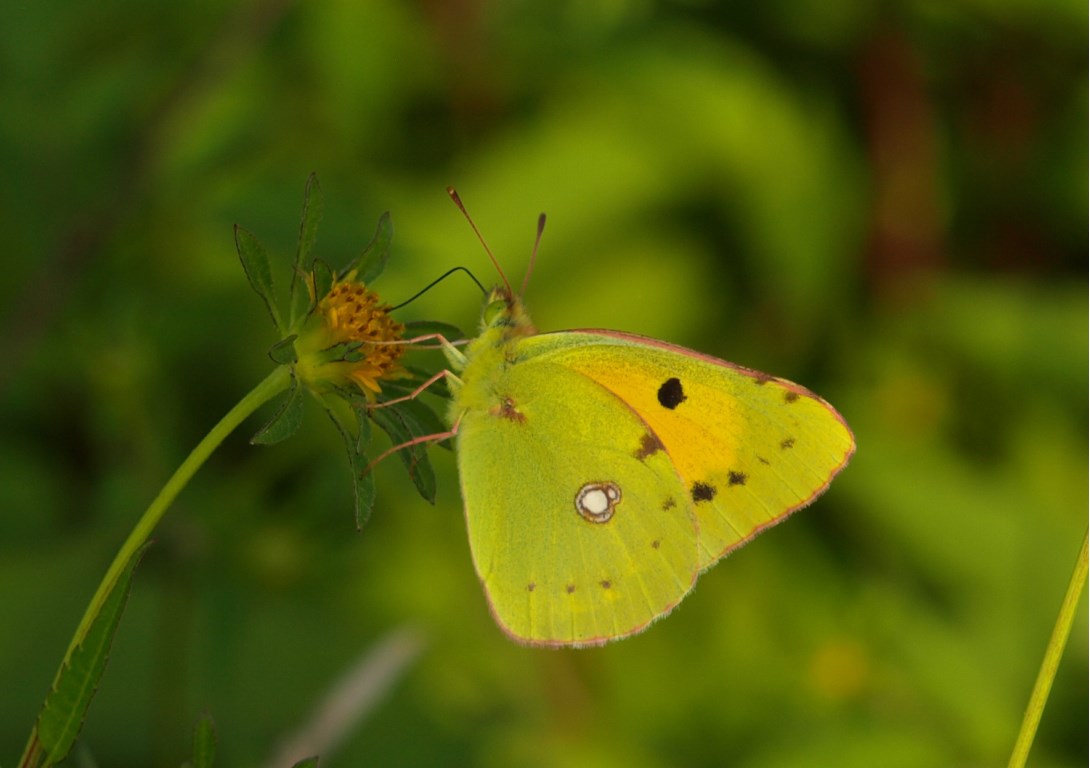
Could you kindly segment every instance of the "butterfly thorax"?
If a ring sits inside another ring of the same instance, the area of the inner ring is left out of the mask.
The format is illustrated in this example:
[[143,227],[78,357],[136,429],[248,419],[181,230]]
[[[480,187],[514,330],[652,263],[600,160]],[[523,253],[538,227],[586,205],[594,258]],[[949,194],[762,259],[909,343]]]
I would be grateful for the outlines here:
[[459,374],[461,385],[454,393],[451,403],[450,420],[454,423],[463,412],[472,409],[486,409],[494,405],[501,396],[498,387],[504,371],[517,362],[516,347],[520,339],[537,333],[521,300],[503,285],[492,290],[483,308],[480,334],[466,347]]

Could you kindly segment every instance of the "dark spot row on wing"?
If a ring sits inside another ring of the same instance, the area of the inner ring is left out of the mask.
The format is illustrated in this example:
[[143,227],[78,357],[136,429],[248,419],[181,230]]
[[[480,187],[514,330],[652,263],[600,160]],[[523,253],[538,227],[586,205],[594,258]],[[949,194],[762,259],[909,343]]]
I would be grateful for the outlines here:
[[[703,482],[694,482],[690,489],[690,495],[694,503],[708,502],[714,499],[718,492],[718,488],[714,484]],[[738,486],[745,485],[748,479],[748,475],[744,472],[733,470],[729,470],[727,478],[727,486]]]
[[[610,590],[613,586],[613,581],[610,579],[603,579],[598,582],[598,585],[604,590]],[[568,583],[563,590],[568,594],[573,594],[577,591],[577,587],[575,583]],[[529,582],[526,587],[528,592],[534,592],[538,585],[534,582]],[[657,548],[658,542],[656,541],[651,544]]]
[[[765,373],[758,372],[754,372],[753,381],[757,386],[762,386],[771,381],[783,381],[775,377]],[[786,389],[784,393],[784,401],[788,404],[796,402],[801,397],[800,393],[790,389]]]

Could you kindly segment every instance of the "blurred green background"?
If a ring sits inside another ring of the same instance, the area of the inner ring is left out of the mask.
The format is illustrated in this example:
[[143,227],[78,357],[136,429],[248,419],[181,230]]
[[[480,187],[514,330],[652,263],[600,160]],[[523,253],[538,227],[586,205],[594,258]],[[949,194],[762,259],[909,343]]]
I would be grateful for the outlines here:
[[[7,244],[0,298],[6,332],[0,406],[0,761],[14,763],[88,597],[138,514],[201,435],[268,371],[273,329],[240,270],[230,229],[236,221],[257,234],[285,268],[293,251],[305,178],[316,170],[327,200],[317,253],[342,264],[366,243],[382,210],[391,210],[396,231],[392,261],[377,288],[397,303],[455,264],[471,267],[487,284],[496,276],[443,187],[454,184],[514,280],[526,267],[538,211],[550,217],[527,300],[540,329],[605,326],[656,336],[801,382],[837,405],[857,434],[858,455],[820,502],[707,572],[677,612],[642,635],[598,650],[549,652],[513,646],[492,623],[468,554],[452,454],[433,450],[441,485],[435,508],[420,500],[395,460],[378,470],[379,498],[370,525],[355,533],[347,465],[336,432],[316,407],[296,439],[268,450],[248,446],[257,418],[222,447],[170,511],[143,563],[73,765],[178,765],[201,710],[217,720],[221,766],[277,765],[278,748],[363,654],[390,684],[322,765],[977,766],[1005,764],[1087,521],[1087,4],[1074,1],[659,3],[637,0],[533,2],[110,2],[0,6],[0,222]],[[1036,766],[1087,765],[1087,620],[1085,595],[1031,761]],[[398,314],[476,327],[481,297],[469,281],[455,276]]]

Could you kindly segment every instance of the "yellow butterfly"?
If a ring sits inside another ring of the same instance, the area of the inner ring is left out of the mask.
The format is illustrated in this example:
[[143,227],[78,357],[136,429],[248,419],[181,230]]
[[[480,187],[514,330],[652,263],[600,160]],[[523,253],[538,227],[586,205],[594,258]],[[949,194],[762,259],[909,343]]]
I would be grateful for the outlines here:
[[486,299],[480,334],[462,352],[451,346],[444,347],[453,369],[449,417],[456,440],[459,474],[472,557],[496,621],[510,637],[525,644],[548,646],[593,646],[636,633],[673,609],[692,588],[699,574],[734,549],[819,496],[854,453],[854,437],[841,416],[824,400],[796,384],[653,339],[611,330],[574,330],[539,334],[520,300],[505,282]]

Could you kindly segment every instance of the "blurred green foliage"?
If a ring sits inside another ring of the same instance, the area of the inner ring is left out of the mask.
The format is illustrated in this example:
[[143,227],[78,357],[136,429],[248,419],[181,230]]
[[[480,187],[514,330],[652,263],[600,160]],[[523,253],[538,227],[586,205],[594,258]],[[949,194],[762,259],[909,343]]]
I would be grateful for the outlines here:
[[[799,381],[834,402],[857,432],[856,459],[816,505],[715,567],[676,613],[641,636],[600,649],[561,653],[515,647],[492,624],[468,554],[452,458],[438,451],[439,503],[428,507],[397,468],[379,468],[376,513],[360,535],[353,530],[351,488],[338,436],[313,407],[299,436],[275,448],[251,448],[242,433],[224,445],[171,511],[144,559],[81,745],[102,766],[177,765],[190,754],[190,730],[205,709],[216,717],[218,765],[263,765],[358,655],[399,627],[412,626],[426,645],[325,764],[888,766],[1004,764],[1087,523],[1087,4],[1009,0],[725,4],[690,2],[215,2],[156,4],[118,0],[92,4],[3,4],[0,16],[0,223],[8,244],[0,296],[7,337],[0,386],[0,757],[10,765],[20,750],[87,598],[137,515],[198,438],[267,372],[274,333],[238,266],[230,227],[241,222],[289,264],[305,177],[317,170],[328,201],[316,252],[334,264],[356,255],[387,208],[397,229],[381,291],[395,304],[455,264],[494,280],[482,251],[443,191],[453,182],[514,281],[522,276],[539,210],[550,219],[527,299],[540,329],[605,326],[656,336]],[[1087,618],[1085,599],[1030,761],[1033,766],[1087,764]],[[481,295],[455,276],[398,313],[402,320],[435,318],[474,328]]]

